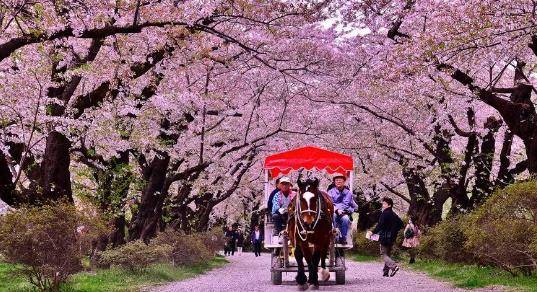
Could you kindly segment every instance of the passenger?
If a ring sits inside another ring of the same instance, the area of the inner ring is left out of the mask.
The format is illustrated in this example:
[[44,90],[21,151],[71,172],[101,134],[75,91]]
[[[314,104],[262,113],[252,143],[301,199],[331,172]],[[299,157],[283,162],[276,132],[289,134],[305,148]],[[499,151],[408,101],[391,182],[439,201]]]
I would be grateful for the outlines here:
[[328,193],[334,204],[334,211],[335,213],[333,218],[334,222],[334,226],[340,230],[341,235],[337,242],[341,244],[347,244],[347,236],[350,225],[351,219],[352,214],[358,207],[354,200],[351,192],[346,186],[346,175],[338,173],[333,176],[333,182],[335,187],[330,189]]
[[279,235],[282,230],[288,219],[288,207],[290,202],[295,194],[291,189],[291,180],[287,177],[281,177],[280,180],[280,191],[276,193],[273,199],[272,204],[272,216],[274,223],[275,227],[274,231],[274,235]]
[[280,185],[279,187],[280,182],[280,178],[277,178],[275,184],[275,188],[271,193],[268,199],[267,206],[268,211],[271,212],[272,210],[272,202],[274,197],[280,190]]

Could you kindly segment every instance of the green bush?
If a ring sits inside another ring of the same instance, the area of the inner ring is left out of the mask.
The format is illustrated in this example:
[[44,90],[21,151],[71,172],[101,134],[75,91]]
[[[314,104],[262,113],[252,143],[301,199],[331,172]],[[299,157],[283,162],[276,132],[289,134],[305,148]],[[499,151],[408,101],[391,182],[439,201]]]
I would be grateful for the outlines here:
[[104,251],[100,254],[99,261],[102,266],[115,266],[125,268],[134,272],[139,272],[144,270],[152,264],[160,262],[165,262],[169,260],[169,255],[172,249],[171,246],[166,245],[152,244],[147,245],[142,240],[138,240],[126,244],[117,248]]
[[178,231],[169,230],[164,232],[159,233],[152,243],[159,245],[166,245],[171,247],[170,257],[174,265],[190,265],[199,264],[207,262],[214,257],[214,251],[203,241],[207,239],[208,235],[203,234],[201,235],[198,234],[188,235]]
[[432,259],[441,259],[448,262],[470,263],[474,260],[474,256],[464,248],[467,238],[464,230],[466,225],[464,216],[457,216],[457,217],[446,219],[434,227],[426,231],[424,236],[422,236],[419,251],[421,257]]
[[537,181],[528,181],[530,182],[517,183],[498,191],[477,210],[469,215],[465,234],[468,238],[465,247],[477,256],[481,262],[494,265],[504,269],[513,274],[521,273],[529,276],[536,267],[537,257]]
[[357,252],[358,254],[363,255],[376,256],[380,256],[380,250],[379,243],[375,241],[368,240],[365,236],[365,232],[357,232],[354,236],[354,246],[353,250]]
[[82,270],[81,259],[87,252],[87,245],[83,243],[91,240],[87,238],[95,236],[101,232],[101,225],[93,223],[95,219],[86,216],[77,211],[73,205],[68,203],[57,203],[53,205],[45,205],[41,207],[25,207],[10,212],[0,217],[0,252],[4,257],[4,261],[20,266],[19,272],[28,279],[28,281],[42,291],[57,291],[61,283],[65,282],[70,275]]

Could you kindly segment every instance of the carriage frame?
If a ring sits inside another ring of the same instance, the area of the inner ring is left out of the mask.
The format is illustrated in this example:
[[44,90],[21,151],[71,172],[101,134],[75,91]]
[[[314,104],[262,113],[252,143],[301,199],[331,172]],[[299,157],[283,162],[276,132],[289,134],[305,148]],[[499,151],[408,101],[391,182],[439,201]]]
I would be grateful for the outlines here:
[[[303,169],[310,171],[325,171],[329,173],[345,173],[349,179],[349,187],[351,192],[353,191],[354,165],[352,157],[347,155],[311,146],[308,146],[279,153],[269,156],[265,159],[264,170],[264,201],[266,205],[272,189],[271,181],[280,174],[288,174]],[[270,268],[272,285],[282,285],[282,274],[285,272],[298,272],[298,266],[289,259],[290,255],[290,248],[288,244],[288,239],[285,233],[282,243],[278,243],[278,236],[273,236],[274,226],[270,210],[265,214],[264,227],[264,248],[270,250],[271,256],[271,266]],[[347,235],[347,244],[343,245],[331,241],[327,266],[328,271],[335,273],[335,283],[341,285],[345,284],[345,273],[346,269],[345,260],[345,250],[353,248],[352,234],[356,229],[356,220],[354,220],[350,229]]]

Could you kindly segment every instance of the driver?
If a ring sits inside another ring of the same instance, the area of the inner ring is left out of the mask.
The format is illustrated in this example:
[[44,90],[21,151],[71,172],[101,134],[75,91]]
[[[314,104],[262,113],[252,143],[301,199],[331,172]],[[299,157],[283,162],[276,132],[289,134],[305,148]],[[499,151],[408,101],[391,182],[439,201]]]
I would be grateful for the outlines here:
[[334,204],[335,211],[334,212],[334,226],[338,228],[341,232],[341,236],[338,241],[341,244],[347,244],[347,236],[350,225],[350,217],[354,211],[358,208],[357,204],[354,202],[352,193],[346,186],[346,175],[338,173],[333,176],[333,182],[335,187],[330,189],[328,193]]
[[283,229],[284,224],[288,221],[288,207],[290,202],[295,194],[291,189],[291,182],[289,178],[284,176],[280,178],[279,185],[281,190],[275,194],[272,203],[272,216],[275,226],[274,235],[278,235]]

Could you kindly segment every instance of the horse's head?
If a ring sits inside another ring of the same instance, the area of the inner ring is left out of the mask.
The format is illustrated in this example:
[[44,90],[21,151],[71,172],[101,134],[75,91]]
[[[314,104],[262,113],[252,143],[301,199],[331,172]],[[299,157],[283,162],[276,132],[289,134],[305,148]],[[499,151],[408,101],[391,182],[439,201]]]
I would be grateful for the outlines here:
[[318,196],[320,195],[318,190],[319,184],[319,179],[315,178],[308,178],[304,180],[300,178],[297,182],[299,189],[299,193],[297,198],[299,201],[299,215],[302,221],[306,226],[307,228],[311,227],[315,220],[318,215],[320,206],[318,206]]

